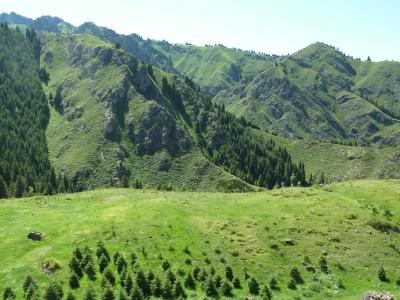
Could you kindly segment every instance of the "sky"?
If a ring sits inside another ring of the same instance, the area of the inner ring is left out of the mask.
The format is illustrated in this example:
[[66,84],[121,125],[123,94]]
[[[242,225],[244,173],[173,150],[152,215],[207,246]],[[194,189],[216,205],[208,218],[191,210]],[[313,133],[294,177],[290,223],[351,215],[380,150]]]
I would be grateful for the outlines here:
[[136,33],[146,38],[166,40],[172,43],[190,43],[198,45],[215,44],[278,55],[292,53],[314,42],[319,41],[335,46],[347,54],[364,59],[370,56],[372,60],[400,60],[400,1],[396,0],[192,0],[114,0],[110,1],[96,0],[1,0],[0,12],[15,12],[31,18],[35,18],[44,15],[57,16],[77,26],[86,21],[92,21],[98,25],[107,27],[124,34]]

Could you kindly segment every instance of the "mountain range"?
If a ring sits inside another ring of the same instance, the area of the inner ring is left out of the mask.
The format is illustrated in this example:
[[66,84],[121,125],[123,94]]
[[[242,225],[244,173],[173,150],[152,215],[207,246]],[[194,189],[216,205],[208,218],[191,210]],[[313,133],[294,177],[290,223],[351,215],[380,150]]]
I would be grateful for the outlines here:
[[[46,125],[46,143],[49,160],[54,171],[49,166],[47,178],[54,177],[51,172],[72,178],[76,190],[118,184],[125,175],[132,185],[138,182],[148,187],[184,190],[244,191],[267,187],[295,184],[305,185],[317,180],[339,180],[351,178],[391,178],[400,176],[397,166],[400,159],[400,151],[396,146],[400,144],[399,100],[400,64],[396,62],[374,62],[355,59],[326,44],[316,43],[287,57],[229,48],[222,45],[207,45],[202,47],[189,44],[181,45],[146,39],[137,34],[123,35],[88,22],[76,27],[59,18],[46,16],[34,20],[13,13],[0,15],[0,23],[8,23],[17,36],[24,28],[33,28],[38,34],[40,45],[37,70],[41,75],[43,93],[47,96],[50,116]],[[7,182],[13,186],[19,177],[17,169]],[[329,167],[341,162],[346,168]],[[44,178],[41,189],[52,180]],[[36,48],[32,45],[32,56]]]

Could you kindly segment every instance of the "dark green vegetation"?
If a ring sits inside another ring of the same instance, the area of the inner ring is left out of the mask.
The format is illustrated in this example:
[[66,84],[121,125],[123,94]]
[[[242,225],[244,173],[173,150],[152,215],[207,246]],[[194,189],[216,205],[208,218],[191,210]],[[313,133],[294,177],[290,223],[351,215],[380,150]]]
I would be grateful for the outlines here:
[[11,195],[18,197],[30,190],[43,192],[47,175],[50,171],[45,135],[49,117],[47,100],[41,86],[41,81],[39,77],[39,61],[40,45],[35,32],[29,30],[24,34],[11,29],[2,24],[0,28],[0,136],[0,197]]
[[[48,293],[62,289],[65,298],[71,291],[79,300],[89,293],[96,294],[98,300],[103,295],[112,293],[119,298],[122,289],[131,293],[165,295],[184,292],[191,299],[202,299],[208,294],[210,298],[218,293],[220,297],[267,299],[261,296],[267,286],[274,299],[292,299],[296,296],[309,299],[358,299],[367,290],[388,291],[398,297],[398,257],[400,237],[399,205],[400,181],[357,181],[330,185],[323,188],[290,188],[258,193],[238,194],[139,191],[124,189],[112,189],[48,197],[38,196],[19,200],[5,199],[0,201],[0,228],[6,229],[1,231],[0,258],[2,265],[0,273],[0,290],[10,287],[19,300],[32,283],[23,285],[29,275],[39,288],[32,287],[31,293],[39,293],[41,298]],[[27,234],[33,231],[44,232],[44,239],[39,242],[26,239]],[[105,245],[96,245],[100,239]]]
[[232,88],[218,94],[214,99],[216,103],[224,104],[227,110],[244,117],[263,128],[287,137],[308,138],[326,141],[350,142],[395,145],[400,145],[400,123],[397,119],[399,110],[400,64],[396,62],[379,62],[363,61],[349,57],[329,46],[321,43],[316,43],[296,53],[282,58],[275,62],[270,62],[264,71],[254,76],[248,76]]

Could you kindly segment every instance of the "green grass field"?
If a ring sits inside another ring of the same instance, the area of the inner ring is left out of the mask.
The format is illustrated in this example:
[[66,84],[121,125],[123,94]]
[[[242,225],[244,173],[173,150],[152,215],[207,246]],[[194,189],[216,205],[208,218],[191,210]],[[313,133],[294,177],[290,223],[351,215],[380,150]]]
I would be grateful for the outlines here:
[[[255,277],[261,285],[267,284],[273,276],[277,277],[281,291],[273,291],[274,299],[358,299],[365,290],[389,291],[396,296],[400,296],[399,287],[394,283],[400,274],[398,267],[400,252],[400,233],[395,232],[400,224],[400,181],[383,181],[356,181],[309,188],[290,188],[266,192],[238,194],[140,191],[129,189],[110,189],[48,197],[39,196],[20,200],[10,199],[0,201],[0,290],[9,285],[16,291],[18,300],[22,298],[22,283],[26,275],[30,275],[40,283],[41,295],[50,279],[63,281],[64,292],[68,291],[69,260],[75,247],[88,245],[95,252],[97,240],[103,240],[111,254],[120,249],[128,259],[132,249],[137,253],[140,266],[146,271],[151,270],[162,277],[161,263],[165,259],[171,262],[172,268],[176,274],[178,268],[188,272],[196,266],[210,270],[211,265],[224,279],[224,269],[226,265],[232,266],[235,276],[239,277],[243,288],[234,290],[234,298],[243,299],[249,294],[243,271],[246,267],[250,275]],[[41,273],[41,263],[47,258],[55,258],[61,263],[61,269],[52,275]],[[305,281],[294,291],[287,289],[291,267],[297,267]],[[28,240],[26,236],[30,231],[41,231],[47,235],[41,242]],[[324,252],[331,273],[321,273],[318,261]],[[190,299],[204,298],[204,291],[198,286],[197,291],[186,291]],[[382,265],[390,281],[386,284],[379,281],[377,274]],[[315,274],[308,272],[303,263],[306,254],[316,270]],[[75,292],[79,300],[87,280],[85,276],[81,281],[81,288]],[[389,231],[385,233],[373,228],[370,224],[380,224]],[[285,239],[293,239],[296,245],[286,246],[281,242]],[[339,279],[343,281],[345,289],[340,289],[336,286]],[[184,263],[187,258],[191,258],[191,265]],[[100,286],[99,273],[95,285]],[[183,252],[187,245],[190,254]],[[204,262],[207,256],[210,264]]]

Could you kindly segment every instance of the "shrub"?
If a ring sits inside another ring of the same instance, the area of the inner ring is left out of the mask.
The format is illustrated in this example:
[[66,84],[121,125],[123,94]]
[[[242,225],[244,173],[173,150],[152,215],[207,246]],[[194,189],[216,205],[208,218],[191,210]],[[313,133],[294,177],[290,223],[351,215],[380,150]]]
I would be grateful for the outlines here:
[[343,281],[340,279],[339,278],[337,285],[339,289],[345,289],[345,287]]
[[384,268],[382,267],[381,267],[378,272],[378,276],[379,280],[383,282],[387,282],[389,281],[386,275],[386,272]]
[[79,277],[74,273],[72,273],[69,278],[69,285],[71,289],[76,289],[80,287]]
[[304,281],[300,274],[299,270],[295,267],[293,268],[292,268],[290,272],[290,276],[296,283],[297,284],[303,284],[304,282]]
[[249,291],[250,294],[257,295],[259,294],[259,285],[257,281],[253,276],[252,279],[251,277],[248,283]]
[[319,262],[320,268],[322,272],[327,274],[330,273],[330,272],[327,261],[325,257],[326,256],[321,256],[319,260]]
[[61,269],[61,265],[59,261],[53,258],[46,258],[42,263],[42,268],[43,272],[47,273],[47,274],[56,272],[57,270]]
[[190,265],[192,264],[192,262],[190,258],[186,258],[185,260],[185,264]]
[[191,252],[188,247],[189,246],[185,246],[184,250],[182,251],[185,253],[189,255],[191,254]]

